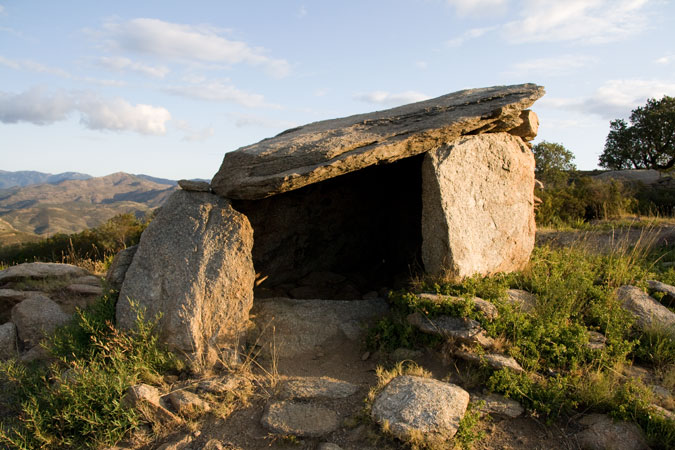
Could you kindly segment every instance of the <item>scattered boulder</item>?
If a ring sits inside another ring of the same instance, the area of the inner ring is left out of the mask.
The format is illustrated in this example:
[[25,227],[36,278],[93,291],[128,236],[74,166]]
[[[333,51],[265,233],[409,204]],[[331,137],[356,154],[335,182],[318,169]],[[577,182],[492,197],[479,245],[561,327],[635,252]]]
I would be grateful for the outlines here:
[[591,450],[644,450],[649,448],[641,431],[638,426],[632,423],[622,422],[615,422],[609,416],[598,414],[592,414],[581,419],[580,423],[588,428],[576,434],[577,440],[581,448]]
[[373,419],[381,425],[388,424],[389,429],[395,436],[404,439],[417,434],[422,434],[430,441],[443,441],[452,437],[457,431],[460,421],[464,415],[470,399],[469,394],[458,386],[433,379],[414,376],[399,376],[390,381],[374,401],[371,412]]
[[245,329],[253,299],[254,270],[251,255],[253,241],[252,230],[247,218],[233,209],[229,201],[205,192],[189,192],[180,190],[173,193],[156,217],[142,234],[138,249],[126,274],[117,305],[117,323],[123,330],[135,327],[136,313],[129,300],[137,302],[138,307],[146,311],[146,317],[152,318],[162,312],[158,328],[159,337],[173,350],[185,355],[192,364],[209,366],[216,362],[221,348],[236,348],[240,333]]
[[207,402],[203,400],[197,395],[184,389],[180,389],[169,393],[161,398],[160,401],[167,401],[177,413],[186,417],[198,417],[201,413],[210,411],[211,408]]
[[323,406],[304,403],[298,403],[287,401],[282,401],[278,402],[270,402],[266,407],[260,423],[270,431],[277,434],[313,437],[318,437],[326,435],[336,430],[339,426],[339,419],[337,414],[333,411]]
[[258,199],[299,188],[373,165],[391,162],[426,152],[469,133],[518,128],[522,123],[521,112],[544,94],[543,88],[532,84],[465,90],[430,100],[381,111],[314,123],[286,131],[273,138],[226,153],[221,166],[211,183],[215,194],[234,199]]
[[63,312],[60,306],[49,298],[41,295],[33,295],[14,306],[11,312],[11,320],[15,324],[17,331],[19,340],[24,348],[28,349],[38,344],[45,336],[54,331],[57,327],[65,324],[70,320],[70,316]]
[[531,151],[520,138],[504,133],[492,133],[465,137],[426,153],[422,167],[423,204],[422,221],[422,260],[426,271],[431,274],[451,278],[462,278],[476,274],[486,275],[522,269],[529,260],[535,241],[534,198],[534,158]]
[[525,372],[524,370],[516,360],[512,357],[495,353],[477,354],[461,349],[457,349],[452,353],[456,356],[467,361],[478,363],[485,363],[491,368],[496,370],[507,369],[517,373]]
[[10,359],[18,356],[17,337],[17,333],[15,325],[12,322],[8,322],[0,325],[0,361]]
[[423,332],[455,340],[470,346],[476,345],[480,345],[485,348],[491,348],[494,344],[494,340],[489,337],[477,321],[467,318],[461,318],[443,315],[433,318],[429,318],[419,313],[412,313],[407,318],[407,322]]
[[30,280],[34,280],[48,278],[75,278],[90,275],[86,270],[76,266],[68,264],[34,262],[36,263],[28,263],[12,266],[4,270],[0,271],[0,284],[19,281]]
[[602,334],[598,332],[594,331],[588,331],[589,342],[587,346],[592,350],[601,350],[605,348],[606,342],[606,337]]
[[516,418],[520,416],[524,413],[524,408],[517,401],[510,399],[498,394],[491,394],[484,396],[476,396],[475,401],[484,401],[484,405],[480,406],[480,411],[488,414],[494,416],[509,418]]
[[317,450],[342,450],[342,448],[336,444],[330,443],[321,443],[317,448]]
[[535,311],[537,303],[537,297],[533,294],[523,290],[517,289],[509,289],[507,292],[507,301],[521,310],[521,311],[530,313]]
[[634,315],[636,319],[636,324],[640,329],[663,328],[667,330],[675,337],[675,314],[637,287],[625,285],[617,289],[617,297],[621,302],[623,307]]
[[180,418],[169,411],[160,404],[160,394],[157,388],[146,384],[137,384],[139,385],[130,386],[126,391],[123,397],[122,401],[127,407],[136,409],[150,422],[169,426],[172,425],[178,425],[183,422]]
[[649,280],[647,281],[649,289],[663,294],[662,303],[668,305],[675,304],[675,286],[669,285],[668,284],[653,280]]
[[203,181],[191,180],[187,180],[183,179],[178,181],[178,185],[179,185],[181,189],[188,191],[197,192],[211,192],[211,188],[210,183]]
[[280,391],[280,397],[290,399],[312,399],[316,398],[331,399],[337,399],[349,397],[358,391],[359,386],[348,382],[334,379],[327,377],[295,377],[282,381]]
[[[495,305],[485,300],[478,297],[473,297],[472,300],[478,310],[482,312],[487,319],[492,320],[498,317],[498,311]],[[459,297],[444,295],[427,293],[417,294],[419,298],[431,301],[435,303],[449,302],[454,303],[460,302],[464,300],[463,298]]]
[[106,276],[106,281],[111,288],[115,290],[120,290],[124,281],[127,271],[139,246],[135,245],[122,250],[115,255]]

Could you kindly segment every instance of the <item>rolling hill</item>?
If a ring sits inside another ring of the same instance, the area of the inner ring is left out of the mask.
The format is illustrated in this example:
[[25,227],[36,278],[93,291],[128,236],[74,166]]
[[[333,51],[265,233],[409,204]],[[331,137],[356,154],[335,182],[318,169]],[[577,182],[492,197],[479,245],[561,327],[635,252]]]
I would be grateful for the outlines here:
[[91,175],[74,172],[66,172],[57,174],[53,174],[34,171],[12,171],[14,172],[0,170],[0,189],[4,189],[14,187],[21,187],[36,184],[42,184],[46,183],[51,184],[55,184],[67,180],[85,180],[91,178]]

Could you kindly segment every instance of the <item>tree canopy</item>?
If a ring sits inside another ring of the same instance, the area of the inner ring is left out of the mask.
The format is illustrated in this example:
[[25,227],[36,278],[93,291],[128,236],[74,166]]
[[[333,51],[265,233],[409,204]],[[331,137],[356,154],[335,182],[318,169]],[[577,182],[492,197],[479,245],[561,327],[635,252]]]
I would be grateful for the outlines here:
[[669,169],[675,165],[675,97],[664,96],[661,100],[649,99],[645,106],[634,109],[630,116],[630,126],[624,119],[618,119],[610,122],[610,131],[607,137],[604,150],[599,159],[599,166],[613,170],[634,169]]
[[574,158],[574,154],[562,145],[557,143],[543,141],[533,146],[533,150],[535,161],[535,174],[537,179],[541,181],[546,185],[550,186],[562,184],[566,182],[569,176],[569,172],[576,170],[576,166],[573,162]]

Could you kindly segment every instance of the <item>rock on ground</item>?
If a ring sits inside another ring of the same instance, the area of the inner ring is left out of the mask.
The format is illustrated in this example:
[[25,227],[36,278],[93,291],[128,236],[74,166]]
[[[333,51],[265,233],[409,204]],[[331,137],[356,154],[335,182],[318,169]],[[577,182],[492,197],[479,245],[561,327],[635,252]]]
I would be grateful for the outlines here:
[[585,430],[577,433],[576,437],[581,448],[591,450],[644,450],[649,448],[640,429],[634,423],[620,422],[616,422],[606,415],[592,414],[580,420],[581,424],[589,427]]
[[477,344],[489,349],[494,346],[494,340],[483,330],[478,322],[472,319],[449,316],[440,316],[432,318],[428,318],[420,313],[412,313],[407,318],[407,322],[423,332],[447,338],[451,338],[470,346]]
[[524,312],[531,312],[535,311],[537,303],[537,297],[533,294],[523,290],[517,289],[509,289],[507,292],[507,301],[518,308]]
[[465,137],[426,153],[423,166],[422,260],[427,273],[452,278],[461,278],[477,274],[485,275],[522,269],[529,260],[535,240],[534,201],[534,158],[532,152],[521,139],[505,133],[495,133]]
[[11,289],[0,289],[0,323],[4,323],[10,320],[11,313],[11,309],[17,304],[24,300],[26,296],[24,292]]
[[118,252],[115,256],[109,269],[106,276],[106,281],[112,289],[120,290],[124,281],[128,269],[139,246],[135,245]]
[[[480,411],[487,413],[493,416],[500,416],[510,418],[516,418],[523,414],[524,408],[517,401],[510,399],[498,394],[490,394],[485,396],[476,396],[475,401],[484,401],[484,405],[480,407]],[[474,399],[472,395],[472,402]]]
[[[478,297],[473,297],[472,300],[478,310],[482,312],[487,319],[492,320],[498,317],[498,311],[495,305],[485,300]],[[445,295],[426,293],[416,295],[422,299],[429,300],[435,303],[441,303],[445,302],[454,303],[460,302],[464,300],[464,298]]]
[[640,329],[663,328],[667,330],[675,337],[675,314],[637,287],[625,285],[617,289],[617,297],[621,302],[623,307],[634,315],[636,319],[636,324]]
[[135,326],[136,313],[128,300],[136,301],[150,319],[162,313],[157,332],[161,340],[173,350],[185,355],[193,365],[211,365],[215,363],[222,348],[234,348],[246,324],[253,299],[254,270],[251,255],[253,240],[252,229],[246,217],[234,210],[229,201],[208,193],[175,191],[142,235],[138,249],[126,274],[117,305],[117,323],[122,328],[129,329]]
[[334,399],[346,398],[356,393],[359,388],[357,385],[348,382],[326,377],[294,377],[281,382],[280,396],[284,398],[293,399],[311,399],[315,398]]
[[663,301],[664,304],[669,304],[675,303],[675,286],[670,285],[654,280],[647,281],[649,288],[657,292],[664,294]]
[[470,399],[469,394],[458,386],[433,379],[413,376],[399,376],[390,381],[374,401],[371,414],[374,420],[381,425],[387,422],[391,432],[399,438],[405,439],[416,433],[421,433],[431,441],[442,441],[451,438],[457,431],[460,421],[464,415]]
[[16,326],[19,340],[25,349],[29,349],[39,343],[41,339],[54,331],[57,327],[65,324],[70,320],[70,316],[63,312],[60,306],[49,298],[41,295],[33,295],[13,307],[11,314],[12,321]]
[[4,283],[13,282],[31,279],[58,278],[73,278],[90,275],[86,270],[69,264],[53,263],[45,263],[38,262],[34,263],[29,263],[12,266],[4,270],[0,271],[0,283]]
[[8,322],[0,325],[0,361],[9,359],[18,356],[17,339],[17,333],[15,325],[11,322]]
[[298,403],[286,401],[268,403],[261,420],[261,424],[270,431],[277,434],[313,437],[320,437],[335,431],[339,426],[339,418],[335,412],[323,406],[304,403]]
[[98,296],[103,293],[103,289],[99,286],[95,286],[88,284],[72,284],[66,287],[69,292],[77,295],[94,296]]
[[521,113],[545,93],[543,87],[531,84],[466,90],[429,100],[382,111],[308,124],[282,133],[272,138],[226,153],[221,166],[211,183],[214,192],[226,198],[239,199],[257,199],[288,191],[377,164],[391,162],[426,152],[468,133],[502,131],[516,128],[524,122]]
[[182,389],[171,392],[161,398],[165,400],[172,406],[173,410],[182,415],[188,417],[198,417],[201,413],[210,411],[211,408],[207,402],[203,400],[197,395],[184,389]]
[[519,373],[524,372],[524,369],[520,365],[513,357],[495,353],[477,354],[460,349],[457,349],[452,353],[456,356],[470,362],[479,363],[484,363],[495,370],[508,369],[514,372]]
[[160,394],[158,389],[152,386],[145,384],[130,386],[126,391],[122,400],[123,404],[140,412],[148,421],[169,426],[181,424],[183,420],[169,411],[160,404]]

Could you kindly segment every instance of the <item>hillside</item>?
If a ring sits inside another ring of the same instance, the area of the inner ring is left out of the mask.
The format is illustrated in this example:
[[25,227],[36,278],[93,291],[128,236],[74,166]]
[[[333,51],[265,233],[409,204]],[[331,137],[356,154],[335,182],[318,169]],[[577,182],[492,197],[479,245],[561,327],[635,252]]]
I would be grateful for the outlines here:
[[96,226],[117,214],[128,213],[142,215],[161,205],[176,188],[175,185],[155,182],[141,177],[120,172],[102,177],[91,178],[84,180],[67,180],[54,184],[42,184],[0,189],[0,245],[31,239],[35,236],[44,237],[58,233],[72,233]]
[[36,184],[55,184],[67,180],[85,180],[91,178],[91,175],[74,172],[66,172],[57,174],[53,174],[34,171],[8,171],[0,170],[0,189],[5,189],[13,187],[21,187]]

